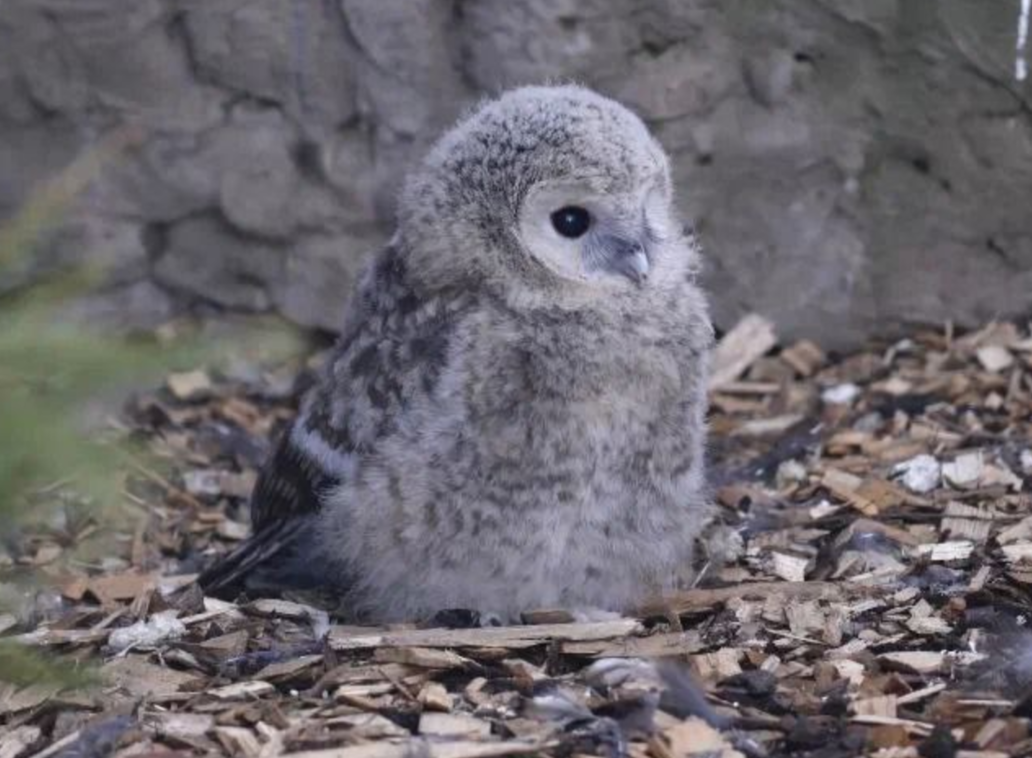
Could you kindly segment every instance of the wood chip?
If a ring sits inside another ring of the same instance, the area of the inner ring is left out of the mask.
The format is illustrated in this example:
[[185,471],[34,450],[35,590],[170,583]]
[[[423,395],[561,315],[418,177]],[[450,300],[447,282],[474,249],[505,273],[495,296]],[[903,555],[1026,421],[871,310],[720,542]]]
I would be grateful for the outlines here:
[[740,662],[743,656],[742,651],[734,648],[722,648],[716,652],[690,656],[689,661],[693,670],[702,681],[719,681],[741,673],[742,669]]
[[975,547],[973,542],[965,540],[947,541],[934,544],[919,545],[913,548],[915,555],[926,557],[933,562],[945,562],[965,560],[970,557]]
[[862,698],[853,702],[853,711],[858,715],[878,716],[882,717],[893,718],[897,718],[897,697],[894,695],[885,695],[876,697]]
[[207,695],[221,701],[242,700],[250,700],[271,694],[276,691],[273,685],[264,681],[244,681],[205,691]]
[[791,582],[803,582],[812,559],[808,557],[775,550],[769,552],[770,560],[770,571],[779,578]]
[[61,690],[61,686],[50,683],[46,684],[40,683],[18,688],[12,688],[5,697],[0,697],[0,716],[15,714],[34,709],[51,699]]
[[491,725],[489,721],[464,714],[458,714],[434,712],[424,712],[420,717],[418,730],[420,734],[439,737],[478,738],[487,738],[491,733]]
[[420,668],[448,670],[453,669],[462,669],[472,666],[473,662],[469,659],[448,650],[419,647],[386,647],[375,650],[374,660],[387,663],[397,663]]
[[543,645],[553,641],[586,641],[610,639],[628,636],[640,630],[639,622],[632,619],[621,619],[612,621],[548,625],[446,630],[433,629],[378,633],[374,634],[357,634],[334,627],[330,630],[329,643],[336,650],[354,650],[399,647],[459,648],[468,647],[499,647],[518,649]]
[[731,600],[769,601],[782,604],[810,599],[821,599],[829,601],[843,601],[849,598],[869,597],[885,591],[879,588],[846,585],[841,583],[812,581],[808,582],[751,582],[729,587],[689,590],[669,593],[660,598],[650,600],[638,609],[637,615],[647,618],[661,616],[671,613],[683,614],[711,610],[721,606]]
[[199,675],[176,670],[150,663],[144,657],[131,655],[114,659],[100,668],[101,674],[105,680],[136,697],[153,696],[164,696],[178,693],[200,685],[205,681]]
[[176,399],[186,401],[193,401],[202,399],[210,395],[213,389],[213,384],[209,375],[200,369],[186,372],[172,374],[167,377],[166,383],[169,390]]
[[21,758],[27,754],[29,749],[39,741],[42,735],[42,730],[35,726],[19,726],[0,734],[0,758]]
[[982,479],[985,466],[984,458],[981,452],[960,455],[955,460],[942,464],[942,477],[952,486],[959,489],[972,489],[978,486]]
[[231,727],[221,726],[214,729],[214,735],[228,752],[234,756],[242,756],[246,758],[259,758],[262,752],[262,746],[255,735],[251,730],[238,727]]
[[876,715],[856,715],[852,720],[856,723],[868,725],[889,726],[901,726],[911,733],[922,736],[926,736],[931,734],[933,728],[932,724],[912,720]]
[[736,326],[727,333],[718,345],[714,353],[710,381],[710,389],[719,389],[722,385],[739,378],[754,362],[772,349],[778,343],[773,323],[767,319],[756,314],[750,314],[741,319]]
[[722,758],[729,758],[742,755],[734,750],[721,733],[698,717],[692,716],[680,723],[664,731],[662,737],[666,744],[665,749],[661,754],[663,758],[676,758],[680,756],[710,756]]
[[979,361],[986,370],[995,373],[999,373],[1013,366],[1014,362],[1014,357],[1012,353],[1004,347],[997,345],[986,345],[976,350],[976,355]]
[[895,652],[885,653],[878,656],[880,660],[920,674],[948,673],[954,668],[965,667],[986,659],[985,654],[961,651],[956,652],[912,651]]
[[318,654],[310,654],[287,660],[273,663],[261,669],[255,676],[259,679],[273,683],[278,683],[291,680],[302,672],[311,670],[323,662],[323,656]]
[[805,417],[801,414],[788,414],[780,416],[753,420],[740,425],[732,434],[737,437],[761,437],[783,433],[803,421]]
[[157,575],[151,574],[126,573],[95,577],[88,582],[88,591],[94,595],[102,604],[111,605],[118,601],[132,600],[146,592],[155,588],[157,584]]
[[1032,542],[1017,542],[1011,544],[1003,545],[1001,548],[1005,558],[1010,563],[1032,563]]
[[443,685],[437,682],[427,682],[420,691],[418,697],[418,702],[422,705],[425,710],[432,711],[450,712],[453,707],[453,700],[451,696]]
[[814,342],[807,340],[801,340],[782,350],[779,357],[795,370],[798,374],[804,377],[811,377],[825,361],[826,357],[823,351]]

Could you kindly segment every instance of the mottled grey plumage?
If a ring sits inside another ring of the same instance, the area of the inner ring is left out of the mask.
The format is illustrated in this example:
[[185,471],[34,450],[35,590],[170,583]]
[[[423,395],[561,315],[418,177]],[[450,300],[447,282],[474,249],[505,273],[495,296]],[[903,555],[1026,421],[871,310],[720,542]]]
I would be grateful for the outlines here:
[[[586,89],[568,86],[521,88],[480,107],[439,141],[401,194],[397,235],[374,260],[352,303],[341,340],[291,430],[261,475],[252,503],[255,538],[201,579],[209,591],[319,580],[337,588],[355,614],[383,620],[417,617],[448,608],[471,608],[511,617],[528,608],[552,606],[621,610],[652,591],[677,584],[689,574],[691,548],[708,510],[703,491],[705,384],[712,334],[703,297],[693,282],[698,250],[674,217],[667,158],[640,120],[623,107]],[[551,214],[571,206],[590,213],[590,229],[575,239],[559,234]]]

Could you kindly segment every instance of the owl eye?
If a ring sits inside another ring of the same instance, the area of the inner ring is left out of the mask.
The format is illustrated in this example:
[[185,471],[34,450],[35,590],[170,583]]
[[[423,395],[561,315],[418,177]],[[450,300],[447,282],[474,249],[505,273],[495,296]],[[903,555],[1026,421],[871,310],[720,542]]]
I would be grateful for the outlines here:
[[590,215],[586,209],[576,206],[566,206],[552,213],[551,220],[554,229],[562,236],[573,239],[581,237],[590,227],[591,219]]

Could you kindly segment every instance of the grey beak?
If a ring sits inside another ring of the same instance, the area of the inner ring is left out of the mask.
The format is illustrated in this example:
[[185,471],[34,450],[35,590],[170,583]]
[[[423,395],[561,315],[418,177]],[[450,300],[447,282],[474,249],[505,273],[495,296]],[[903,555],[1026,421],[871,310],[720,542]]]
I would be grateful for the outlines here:
[[635,241],[613,238],[611,248],[612,253],[611,264],[616,272],[626,276],[638,285],[642,285],[649,275],[650,262],[647,254],[641,244]]

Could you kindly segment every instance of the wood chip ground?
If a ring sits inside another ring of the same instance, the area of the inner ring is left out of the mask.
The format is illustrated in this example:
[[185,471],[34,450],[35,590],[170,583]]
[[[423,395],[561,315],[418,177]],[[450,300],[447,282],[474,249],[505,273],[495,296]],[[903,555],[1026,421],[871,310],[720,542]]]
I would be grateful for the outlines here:
[[[74,480],[53,483],[33,495],[39,516],[0,550],[0,591],[18,600],[0,616],[0,634],[95,671],[97,685],[77,691],[0,684],[0,756],[305,756],[311,758],[486,758],[512,755],[674,757],[694,755],[926,757],[1032,755],[1032,343],[1027,326],[996,322],[968,335],[929,329],[846,356],[828,356],[811,342],[777,345],[771,325],[753,316],[724,339],[712,388],[712,478],[719,515],[704,543],[699,585],[665,597],[644,597],[629,618],[579,621],[557,608],[528,613],[526,625],[501,628],[356,627],[339,624],[312,598],[245,599],[233,604],[203,597],[191,581],[197,572],[247,535],[246,497],[272,437],[286,425],[318,355],[304,365],[200,368],[170,376],[163,388],[139,394],[110,426],[113,435],[135,443],[125,467],[122,510],[115,529],[77,496]],[[679,702],[668,671],[655,660],[693,677],[709,708]]]

